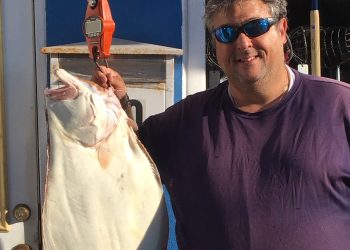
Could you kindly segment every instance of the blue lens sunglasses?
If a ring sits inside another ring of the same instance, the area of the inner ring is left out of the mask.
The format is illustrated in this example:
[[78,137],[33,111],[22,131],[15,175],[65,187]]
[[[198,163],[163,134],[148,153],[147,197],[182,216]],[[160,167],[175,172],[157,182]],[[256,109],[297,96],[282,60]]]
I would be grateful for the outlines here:
[[264,34],[269,31],[270,27],[277,23],[279,19],[271,17],[267,17],[269,18],[261,18],[252,20],[238,27],[234,27],[231,25],[225,25],[220,27],[213,30],[213,33],[218,42],[225,43],[230,43],[235,41],[238,37],[240,33],[244,33],[246,35],[250,38],[254,38]]

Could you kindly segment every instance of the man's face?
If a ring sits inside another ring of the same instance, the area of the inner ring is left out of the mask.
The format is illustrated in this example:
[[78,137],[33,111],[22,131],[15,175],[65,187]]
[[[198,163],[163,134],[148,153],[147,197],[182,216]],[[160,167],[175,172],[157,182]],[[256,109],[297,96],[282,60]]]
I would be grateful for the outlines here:
[[[283,19],[271,27],[269,31],[262,35],[254,38],[250,38],[242,32],[236,40],[230,43],[221,43],[214,39],[216,48],[217,58],[219,64],[228,77],[229,81],[235,85],[248,84],[253,84],[263,80],[273,79],[274,74],[279,74],[282,67],[284,68],[284,58],[283,45],[286,41],[287,20]],[[238,27],[254,19],[261,18],[272,17],[268,6],[260,0],[243,0],[237,2],[226,12],[219,13],[214,17],[213,24],[214,29],[224,25],[230,25]]]

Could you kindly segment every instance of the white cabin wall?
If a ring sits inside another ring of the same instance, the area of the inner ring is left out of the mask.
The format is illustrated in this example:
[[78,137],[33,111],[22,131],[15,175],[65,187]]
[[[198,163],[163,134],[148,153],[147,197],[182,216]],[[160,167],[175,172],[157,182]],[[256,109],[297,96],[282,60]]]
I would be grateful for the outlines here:
[[205,46],[205,25],[204,18],[205,0],[182,0],[183,16],[183,27],[182,36],[184,56],[183,57],[183,97],[206,89],[206,75]]

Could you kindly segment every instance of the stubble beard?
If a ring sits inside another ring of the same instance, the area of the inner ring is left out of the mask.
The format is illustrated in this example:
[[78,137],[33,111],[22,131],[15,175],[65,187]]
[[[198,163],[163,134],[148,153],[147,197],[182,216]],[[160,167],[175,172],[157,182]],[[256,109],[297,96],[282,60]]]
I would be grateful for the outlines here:
[[251,89],[250,90],[258,88],[263,85],[266,80],[268,73],[266,67],[266,65],[260,65],[258,70],[254,69],[257,71],[252,73],[248,71],[250,70],[245,71],[241,70],[235,70],[235,68],[232,68],[228,70],[230,73],[226,74],[229,81],[232,84],[238,88],[242,88],[247,90]]

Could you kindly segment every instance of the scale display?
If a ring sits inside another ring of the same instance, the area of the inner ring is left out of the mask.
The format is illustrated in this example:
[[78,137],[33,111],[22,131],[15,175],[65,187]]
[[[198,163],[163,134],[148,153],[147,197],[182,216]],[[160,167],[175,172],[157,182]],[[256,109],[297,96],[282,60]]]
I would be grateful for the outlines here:
[[85,36],[92,38],[96,37],[101,36],[102,30],[102,20],[98,17],[89,17],[89,18],[85,20],[84,25]]

